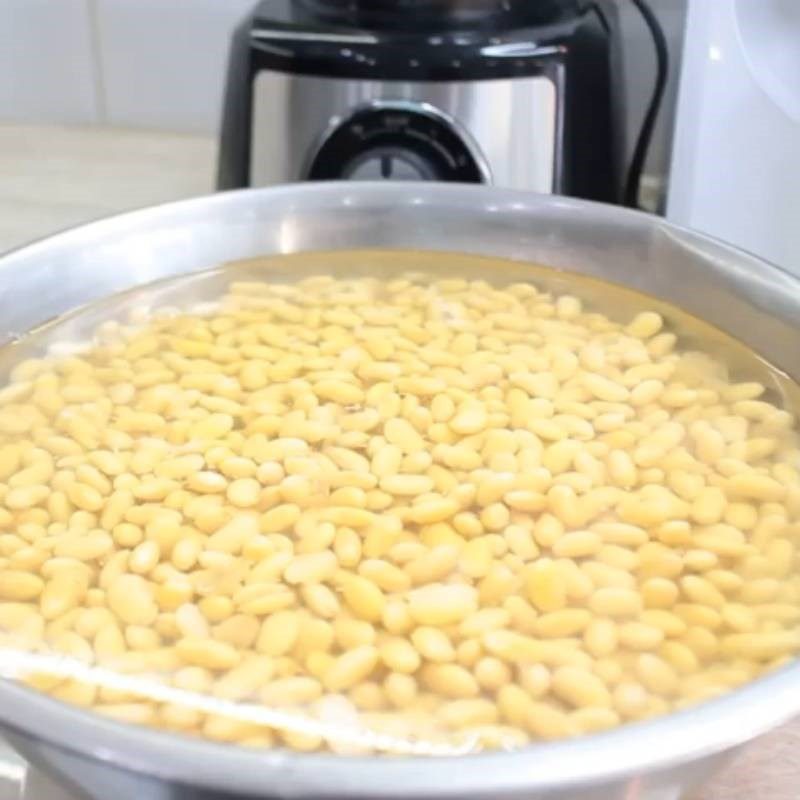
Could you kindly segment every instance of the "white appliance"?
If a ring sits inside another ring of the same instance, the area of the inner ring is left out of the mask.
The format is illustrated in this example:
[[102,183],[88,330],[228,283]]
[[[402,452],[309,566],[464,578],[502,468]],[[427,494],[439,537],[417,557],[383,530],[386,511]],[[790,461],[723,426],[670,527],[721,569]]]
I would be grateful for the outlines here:
[[800,275],[800,0],[689,0],[666,217],[675,223],[685,225],[734,243]]

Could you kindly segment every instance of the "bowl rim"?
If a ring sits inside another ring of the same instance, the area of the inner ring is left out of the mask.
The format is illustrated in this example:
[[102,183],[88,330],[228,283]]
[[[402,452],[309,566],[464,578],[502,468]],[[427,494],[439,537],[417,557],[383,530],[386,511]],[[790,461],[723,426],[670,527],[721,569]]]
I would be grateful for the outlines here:
[[[0,679],[0,727],[70,753],[163,780],[255,795],[265,791],[282,796],[397,798],[413,794],[433,797],[492,796],[498,793],[517,794],[587,784],[598,785],[642,773],[664,770],[737,746],[786,721],[800,709],[800,663],[795,663],[716,699],[650,721],[625,725],[609,732],[550,743],[537,743],[517,751],[484,753],[453,757],[372,757],[298,753],[285,750],[250,750],[122,723],[64,703],[9,680]],[[327,198],[329,207],[342,207],[355,197],[364,202],[377,194],[393,202],[412,202],[415,189],[424,198],[416,204],[475,207],[482,200],[485,211],[535,213],[536,209],[561,207],[573,213],[620,221],[630,220],[655,232],[667,232],[679,237],[710,259],[725,259],[783,281],[800,291],[799,279],[787,270],[726,243],[642,212],[583,200],[486,187],[445,184],[360,184],[328,182],[230,191],[126,212],[50,235],[0,255],[0,284],[9,277],[17,259],[46,253],[49,248],[87,245],[97,231],[141,230],[151,218],[238,203],[241,198],[286,198],[301,203],[305,197]]]
[[450,798],[519,794],[586,785],[599,786],[645,773],[659,772],[734,748],[789,720],[797,713],[800,664],[794,664],[711,701],[648,721],[624,725],[611,731],[547,743],[535,743],[516,751],[494,751],[447,757],[386,757],[299,753],[283,749],[261,750],[219,743],[117,721],[62,702],[33,689],[0,678],[0,727],[72,754],[145,776],[175,783],[258,796],[267,786],[274,796],[336,798],[400,798],[411,796]]

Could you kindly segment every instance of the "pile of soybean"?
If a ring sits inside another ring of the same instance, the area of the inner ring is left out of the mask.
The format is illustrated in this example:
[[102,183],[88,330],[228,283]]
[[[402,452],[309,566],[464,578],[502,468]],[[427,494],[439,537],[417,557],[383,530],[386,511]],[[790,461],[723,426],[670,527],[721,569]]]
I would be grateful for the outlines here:
[[[238,282],[202,312],[150,313],[135,324],[104,323],[90,346],[74,356],[51,355],[18,363],[0,397],[0,652],[53,655],[206,697],[347,724],[401,739],[464,742],[475,748],[519,748],[531,741],[576,736],[663,714],[718,695],[786,663],[800,648],[800,582],[796,544],[800,527],[800,457],[792,414],[763,398],[763,384],[732,381],[722,363],[687,350],[654,310],[620,322],[535,286],[410,275],[394,279],[311,277],[294,283]],[[42,669],[20,677],[55,697],[122,720],[249,745],[336,750],[336,737],[310,729],[287,730]]]

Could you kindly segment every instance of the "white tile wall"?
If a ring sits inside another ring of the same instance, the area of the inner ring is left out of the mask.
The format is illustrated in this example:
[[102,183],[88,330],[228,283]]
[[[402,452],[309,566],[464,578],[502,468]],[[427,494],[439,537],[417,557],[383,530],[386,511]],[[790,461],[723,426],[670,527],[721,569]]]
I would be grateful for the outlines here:
[[215,133],[219,120],[228,46],[233,28],[254,4],[256,0],[0,0],[0,120],[67,123],[98,123],[191,132]]
[[228,47],[233,28],[253,4],[255,0],[94,0],[99,46],[99,62],[106,120],[112,124],[207,132],[216,131],[219,119]]
[[94,61],[88,0],[0,0],[0,118],[18,121],[54,121],[78,123],[95,121],[97,113]]

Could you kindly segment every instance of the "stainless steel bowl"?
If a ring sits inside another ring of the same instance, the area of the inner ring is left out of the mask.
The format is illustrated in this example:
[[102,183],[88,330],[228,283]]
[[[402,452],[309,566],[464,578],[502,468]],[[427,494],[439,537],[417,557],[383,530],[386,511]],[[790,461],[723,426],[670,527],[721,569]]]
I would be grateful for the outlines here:
[[[131,213],[63,233],[0,258],[0,342],[74,307],[136,285],[256,255],[340,248],[409,248],[460,251],[532,261],[597,276],[654,294],[738,337],[793,377],[800,378],[800,281],[743,252],[646,215],[597,204],[476,187],[422,184],[346,184],[298,186],[228,193]],[[577,800],[677,800],[702,782],[743,744],[800,711],[800,665],[795,665],[713,702],[660,719],[577,740],[534,746],[522,751],[443,759],[369,758],[253,751],[193,740],[116,723],[67,706],[19,686],[0,681],[0,724],[22,754],[94,800],[210,800],[214,798],[421,798]]]

